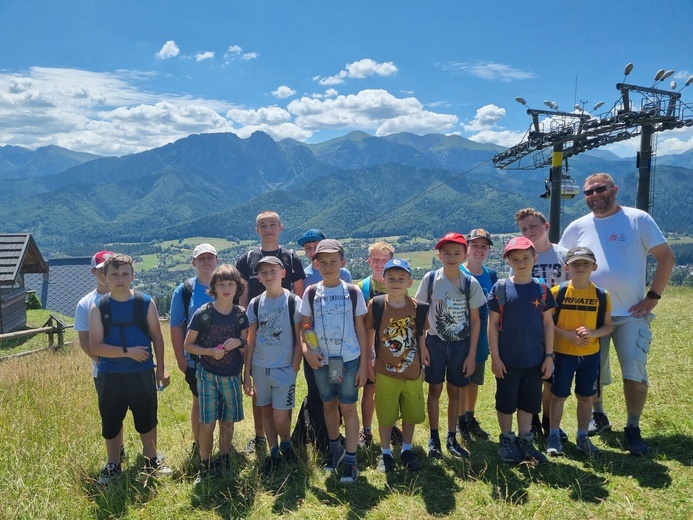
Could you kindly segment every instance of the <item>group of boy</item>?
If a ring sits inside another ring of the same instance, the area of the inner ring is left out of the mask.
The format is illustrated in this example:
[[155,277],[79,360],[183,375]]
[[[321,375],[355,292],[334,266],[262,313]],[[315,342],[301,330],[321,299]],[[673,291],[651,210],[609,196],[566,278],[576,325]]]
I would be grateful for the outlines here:
[[[587,435],[595,432],[592,402],[599,389],[600,340],[613,332],[610,295],[589,279],[598,268],[596,254],[582,245],[567,250],[548,241],[549,224],[541,213],[529,207],[515,214],[522,236],[509,240],[503,254],[512,276],[501,280],[484,263],[494,242],[484,229],[474,229],[466,236],[449,232],[435,245],[442,267],[424,276],[414,299],[407,292],[412,283],[411,266],[382,241],[368,248],[372,275],[352,286],[343,245],[312,228],[298,240],[311,264],[304,270],[297,254],[278,245],[283,226],[276,212],[262,212],[255,221],[262,245],[242,256],[235,266],[219,264],[215,247],[202,243],[194,249],[192,263],[197,275],[175,289],[171,306],[171,337],[178,364],[193,394],[191,417],[194,453],[199,453],[201,482],[213,469],[228,465],[234,423],[243,418],[241,390],[252,397],[256,435],[247,448],[271,448],[262,470],[268,475],[283,461],[297,460],[290,436],[291,412],[295,405],[296,377],[303,357],[309,393],[320,397],[328,439],[326,471],[341,474],[341,483],[353,483],[359,475],[355,449],[371,442],[373,410],[377,414],[382,453],[377,468],[388,473],[395,468],[390,439],[401,441],[401,463],[413,472],[422,466],[412,451],[414,427],[429,418],[428,457],[442,458],[439,424],[440,397],[445,383],[448,400],[446,450],[455,457],[469,457],[469,451],[457,442],[456,430],[465,441],[490,437],[475,416],[475,405],[489,355],[497,385],[495,399],[500,430],[499,453],[503,461],[543,463],[548,460],[533,444],[538,432],[547,436],[547,454],[561,455],[567,436],[560,428],[564,404],[574,380],[577,399],[577,449],[593,456],[600,452]],[[132,258],[103,251],[94,256],[91,267],[98,287],[78,304],[76,323],[82,348],[92,358],[108,460],[98,479],[105,484],[121,475],[122,419],[131,408],[143,445],[147,471],[170,472],[156,452],[156,390],[169,384],[156,308],[150,297],[129,289],[134,276]],[[211,460],[215,422],[220,421],[219,458]],[[365,386],[361,406],[363,429],[359,429],[358,389]],[[304,335],[309,331],[317,335],[318,346],[311,348]],[[143,305],[145,327],[132,318]],[[430,385],[424,410],[423,380]],[[396,422],[402,418],[401,437],[394,435]],[[517,414],[518,434],[513,433],[513,414]],[[108,306],[98,303],[108,291]],[[340,421],[344,420],[345,440],[340,433]],[[104,319],[104,308],[113,318]]]

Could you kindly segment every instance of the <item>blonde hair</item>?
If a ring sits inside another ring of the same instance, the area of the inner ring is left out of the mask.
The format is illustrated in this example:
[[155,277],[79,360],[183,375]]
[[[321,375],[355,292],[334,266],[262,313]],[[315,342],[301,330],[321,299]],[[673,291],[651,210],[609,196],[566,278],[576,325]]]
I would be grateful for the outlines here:
[[518,211],[515,215],[515,223],[519,226],[520,221],[528,217],[534,217],[538,218],[542,224],[548,223],[546,217],[540,212],[533,208],[526,208]]
[[377,252],[389,255],[390,259],[394,258],[395,251],[394,247],[390,244],[384,241],[379,241],[372,244],[368,247],[368,253],[369,259],[373,252]]
[[234,266],[227,264],[220,265],[213,271],[209,286],[206,293],[216,299],[217,298],[216,287],[217,284],[222,281],[230,281],[235,282],[237,286],[235,298],[239,298],[245,291],[246,283],[238,270]]
[[261,219],[272,218],[276,218],[276,219],[280,225],[282,223],[279,214],[274,211],[270,210],[266,210],[262,212],[256,217],[256,227],[258,226]]

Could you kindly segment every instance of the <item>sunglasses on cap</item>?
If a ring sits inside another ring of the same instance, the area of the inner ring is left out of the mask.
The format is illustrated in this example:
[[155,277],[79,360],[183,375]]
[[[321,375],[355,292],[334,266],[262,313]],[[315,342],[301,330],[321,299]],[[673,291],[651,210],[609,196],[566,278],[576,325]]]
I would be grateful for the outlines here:
[[583,191],[584,196],[590,196],[596,193],[599,194],[603,193],[612,185],[603,185],[592,189],[588,189]]

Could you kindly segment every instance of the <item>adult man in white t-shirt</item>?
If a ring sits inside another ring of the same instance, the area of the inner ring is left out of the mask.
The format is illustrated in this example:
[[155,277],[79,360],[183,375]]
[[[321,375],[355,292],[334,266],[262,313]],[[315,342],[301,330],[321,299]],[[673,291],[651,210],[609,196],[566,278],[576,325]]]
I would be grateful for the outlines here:
[[[647,356],[650,347],[651,335],[649,323],[653,317],[652,313],[668,283],[675,261],[675,257],[662,233],[650,215],[638,209],[620,206],[616,202],[618,187],[611,176],[605,173],[598,173],[587,177],[583,189],[587,206],[592,212],[571,223],[564,232],[560,245],[569,248],[580,246],[589,247],[595,254],[599,269],[592,274],[592,282],[608,290],[612,300],[613,333],[601,339],[601,385],[609,384],[611,380],[609,360],[609,337],[613,340],[623,375],[625,400],[628,417],[624,432],[627,450],[634,455],[644,455],[651,449],[642,440],[639,422],[648,394]],[[612,427],[603,409],[601,391],[593,403],[593,414],[590,426],[590,436],[599,433]],[[658,263],[649,289],[646,293],[646,261],[649,252]]]

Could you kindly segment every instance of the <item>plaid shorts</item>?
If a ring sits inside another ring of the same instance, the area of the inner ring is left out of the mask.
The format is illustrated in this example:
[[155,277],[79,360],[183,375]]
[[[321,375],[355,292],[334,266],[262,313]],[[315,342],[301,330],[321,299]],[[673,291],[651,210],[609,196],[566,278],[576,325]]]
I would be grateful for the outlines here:
[[198,365],[197,372],[197,381],[199,398],[200,422],[207,424],[216,422],[217,420],[235,422],[243,420],[242,388],[240,376],[220,376],[208,372]]

